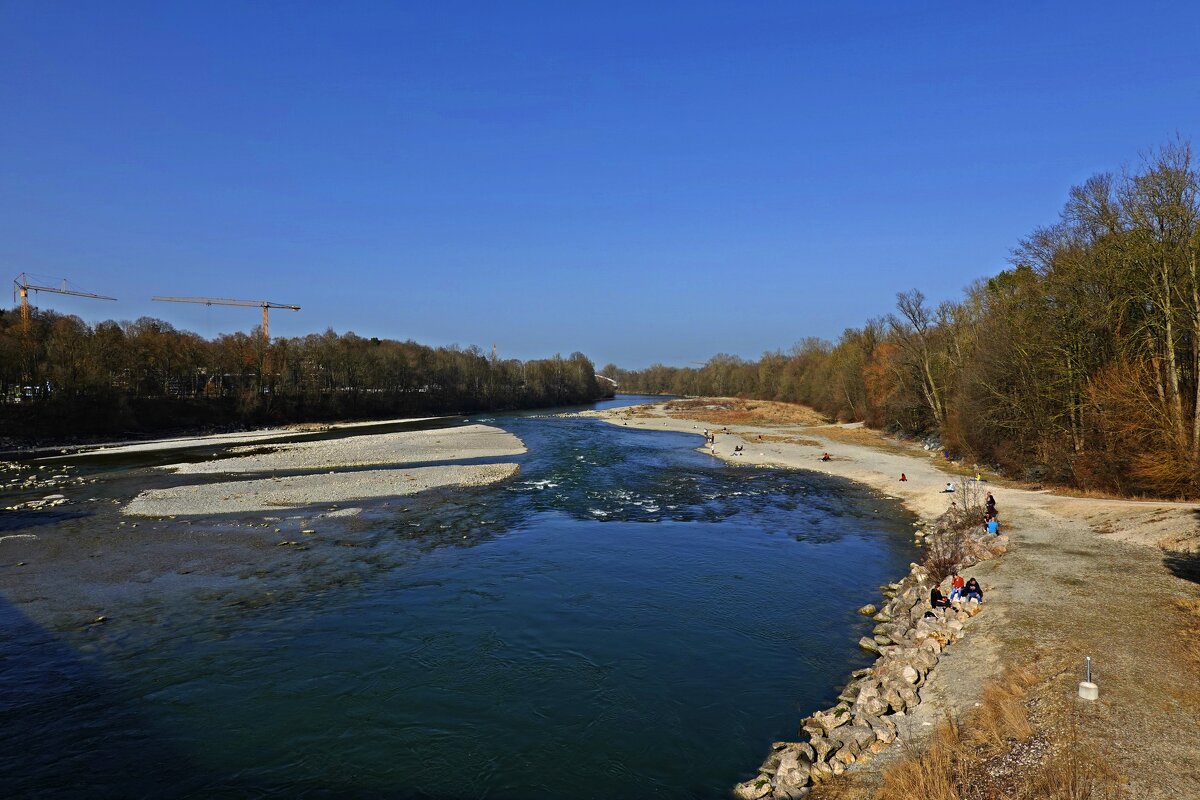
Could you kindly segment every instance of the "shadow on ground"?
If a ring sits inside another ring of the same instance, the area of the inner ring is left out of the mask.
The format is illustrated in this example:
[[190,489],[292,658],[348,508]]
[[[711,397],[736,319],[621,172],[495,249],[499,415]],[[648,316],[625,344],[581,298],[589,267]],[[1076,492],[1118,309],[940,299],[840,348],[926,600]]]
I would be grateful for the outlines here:
[[1177,577],[1200,585],[1200,553],[1172,552],[1165,552],[1164,557],[1164,565]]

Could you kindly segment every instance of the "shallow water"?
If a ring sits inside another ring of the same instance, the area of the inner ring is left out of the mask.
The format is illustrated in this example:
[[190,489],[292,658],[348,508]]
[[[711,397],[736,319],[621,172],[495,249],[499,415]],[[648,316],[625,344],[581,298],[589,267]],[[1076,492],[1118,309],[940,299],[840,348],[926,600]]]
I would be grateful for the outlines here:
[[[831,701],[850,670],[869,660],[854,644],[870,625],[854,609],[879,597],[877,586],[902,574],[911,558],[911,517],[894,503],[841,480],[800,472],[730,466],[695,451],[700,437],[612,426],[595,420],[529,414],[471,418],[509,429],[529,446],[518,477],[496,486],[403,499],[404,506],[375,504],[354,519],[327,520],[301,553],[265,545],[221,569],[182,572],[167,569],[172,538],[186,539],[178,520],[123,533],[122,548],[156,537],[143,590],[97,585],[95,593],[118,593],[123,600],[108,626],[61,625],[51,590],[10,589],[9,564],[1,550],[0,771],[8,795],[229,797],[636,798],[724,797],[733,784],[752,775],[773,740],[794,736],[803,714]],[[127,456],[118,464],[88,467],[102,480],[88,493],[118,499],[162,478]],[[250,520],[213,519],[190,525],[227,538],[274,536],[247,528]],[[83,522],[71,518],[52,525],[22,524],[47,548],[55,536],[82,536]],[[96,529],[112,524],[110,506],[96,506],[87,523]]]

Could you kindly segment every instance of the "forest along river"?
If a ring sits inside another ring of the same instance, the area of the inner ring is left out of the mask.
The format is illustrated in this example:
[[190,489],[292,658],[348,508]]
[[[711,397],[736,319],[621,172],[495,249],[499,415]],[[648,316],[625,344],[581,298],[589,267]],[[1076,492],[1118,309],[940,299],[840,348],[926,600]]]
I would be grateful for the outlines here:
[[[65,492],[81,502],[48,512],[0,512],[0,536],[37,535],[0,541],[0,773],[6,796],[549,798],[715,798],[754,773],[773,740],[794,738],[802,715],[830,704],[850,671],[869,662],[855,644],[872,624],[854,610],[878,597],[878,585],[903,575],[912,557],[911,516],[896,502],[820,474],[731,466],[696,451],[701,437],[613,426],[597,420],[530,413],[470,418],[511,431],[529,448],[514,479],[483,488],[446,490],[369,505],[356,517],[322,518],[316,535],[300,537],[294,513],[264,524],[263,515],[122,523],[118,509],[140,489],[172,482],[149,465],[165,461],[161,453],[69,461],[98,482]],[[281,537],[304,539],[302,548],[276,546]],[[647,398],[625,397],[597,407],[631,404]]]

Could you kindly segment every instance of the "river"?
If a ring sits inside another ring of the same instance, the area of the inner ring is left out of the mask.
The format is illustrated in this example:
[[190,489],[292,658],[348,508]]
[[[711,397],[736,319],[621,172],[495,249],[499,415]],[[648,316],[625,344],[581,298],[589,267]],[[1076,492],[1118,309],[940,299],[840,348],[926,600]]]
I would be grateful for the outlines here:
[[[901,576],[914,556],[909,512],[862,487],[815,473],[727,465],[698,451],[699,435],[651,432],[544,412],[472,416],[516,434],[529,448],[516,478],[494,486],[434,492],[387,505],[368,503],[357,517],[328,518],[302,548],[279,548],[260,519],[169,520],[134,530],[118,522],[117,509],[141,488],[170,482],[152,467],[164,457],[151,453],[98,460],[66,459],[88,477],[87,504],[0,516],[0,533],[36,534],[39,549],[20,567],[0,540],[0,778],[9,797],[717,798],[753,773],[774,739],[794,738],[802,715],[830,704],[850,671],[870,661],[855,645],[871,624],[854,610],[878,598],[878,585]],[[110,618],[106,625],[85,624],[97,609]],[[631,404],[644,398],[622,397],[597,407]]]

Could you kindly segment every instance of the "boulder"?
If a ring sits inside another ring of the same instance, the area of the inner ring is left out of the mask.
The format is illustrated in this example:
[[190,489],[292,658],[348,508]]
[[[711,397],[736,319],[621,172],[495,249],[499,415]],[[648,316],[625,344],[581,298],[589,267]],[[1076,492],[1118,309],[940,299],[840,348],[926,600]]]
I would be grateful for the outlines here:
[[856,723],[839,730],[838,737],[845,747],[851,749],[855,754],[865,748],[877,738],[870,725],[865,723]]
[[905,704],[897,689],[888,686],[879,698],[894,712],[903,712],[905,709]]
[[773,795],[774,800],[804,800],[809,797],[811,790],[811,786],[801,786],[797,787],[789,787],[783,788],[777,787]]
[[770,781],[762,777],[756,777],[756,778],[739,784],[733,788],[733,796],[739,800],[759,800],[771,794],[772,790]]
[[851,719],[848,706],[844,705],[839,705],[828,711],[819,711],[801,722],[806,727],[811,723],[818,725],[827,733],[839,727],[848,723]]
[[887,713],[889,706],[877,693],[876,694],[857,701],[854,706],[854,716],[858,719],[868,716],[878,716]]
[[911,663],[923,672],[927,672],[932,669],[937,663],[939,659],[937,654],[926,648],[918,648],[911,656]]
[[811,738],[810,742],[814,756],[812,760],[814,764],[826,761],[829,755],[836,745],[827,738],[820,736],[816,736]]
[[871,616],[877,613],[878,609],[875,605],[871,604],[867,604],[858,609],[858,613],[865,616]]
[[854,763],[857,752],[857,749],[849,748],[843,748],[836,753],[829,761],[831,767],[835,767],[835,775],[836,769],[835,765],[840,764],[844,767]]
[[860,648],[869,652],[879,654],[880,650],[879,646],[873,638],[863,636],[858,643]]
[[936,639],[927,637],[921,640],[918,646],[921,650],[927,651],[935,655],[939,654],[942,648],[941,644]]
[[810,777],[814,783],[826,780],[834,774],[832,769],[827,763],[820,761],[813,764],[810,769]]
[[869,746],[868,751],[869,753],[876,754],[880,753],[888,747],[891,742],[880,739]]
[[[810,771],[812,764],[810,760],[806,758],[796,749],[786,749],[783,753],[779,767],[775,775],[775,787],[776,797],[781,796],[781,792],[786,793],[807,786],[811,780]],[[789,794],[782,794],[782,796],[792,796]]]

